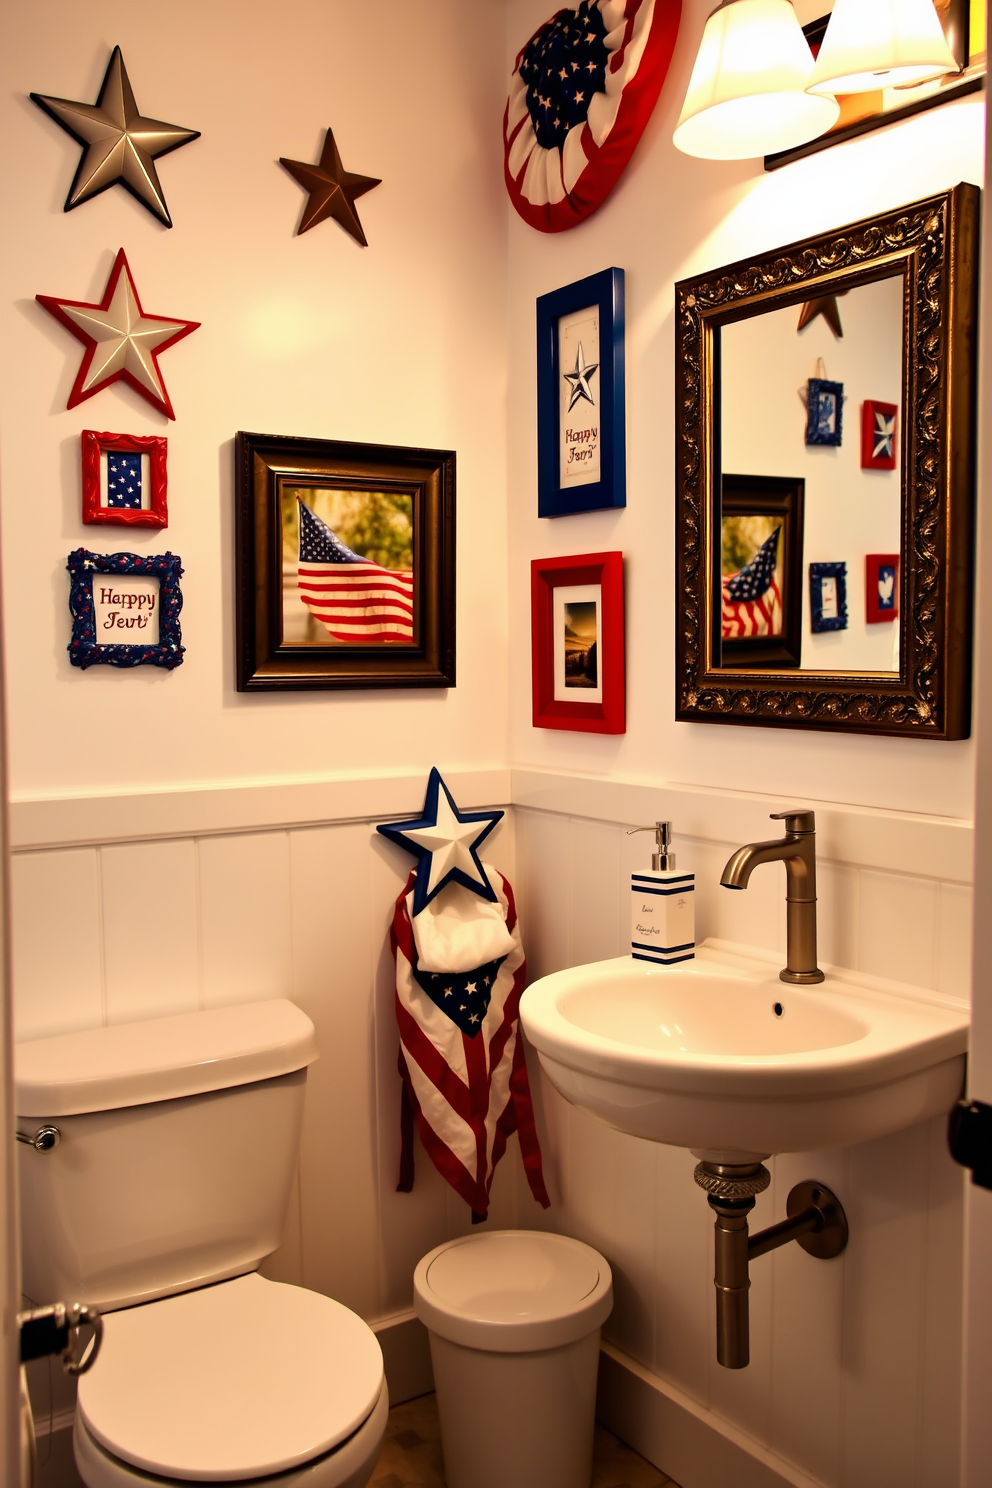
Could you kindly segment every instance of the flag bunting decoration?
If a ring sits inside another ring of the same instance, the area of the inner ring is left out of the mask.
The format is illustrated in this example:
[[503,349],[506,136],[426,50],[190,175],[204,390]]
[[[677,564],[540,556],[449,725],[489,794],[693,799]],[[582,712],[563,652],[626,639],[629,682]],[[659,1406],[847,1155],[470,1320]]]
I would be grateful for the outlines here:
[[505,183],[516,212],[533,228],[549,233],[567,230],[591,215],[605,200],[625,168],[652,113],[667,74],[679,27],[682,0],[575,0],[541,26],[517,56],[503,122]]
[[423,812],[419,819],[378,825],[376,830],[418,859],[413,905],[414,915],[420,914],[448,883],[457,883],[494,904],[498,896],[480,859],[478,849],[504,815],[503,811],[479,812],[460,812],[437,767],[433,767],[429,777]]
[[782,624],[782,604],[781,593],[776,576],[778,547],[781,531],[780,526],[770,535],[747,565],[722,579],[722,639],[736,639],[780,635]]
[[423,863],[409,878],[396,902],[390,940],[396,963],[395,1006],[400,1038],[399,1069],[402,1080],[400,1192],[411,1192],[414,1179],[413,1135],[415,1126],[435,1167],[472,1210],[473,1223],[487,1218],[493,1174],[512,1132],[517,1130],[525,1172],[534,1198],[544,1207],[549,1207],[518,1019],[519,1002],[527,977],[511,884],[493,869],[514,947],[508,954],[468,972],[450,974],[421,972],[409,909],[415,878],[425,871]]
[[303,603],[336,640],[357,644],[413,642],[414,637],[413,606],[413,572],[389,570],[349,549],[319,517],[298,498],[299,511],[298,589]]

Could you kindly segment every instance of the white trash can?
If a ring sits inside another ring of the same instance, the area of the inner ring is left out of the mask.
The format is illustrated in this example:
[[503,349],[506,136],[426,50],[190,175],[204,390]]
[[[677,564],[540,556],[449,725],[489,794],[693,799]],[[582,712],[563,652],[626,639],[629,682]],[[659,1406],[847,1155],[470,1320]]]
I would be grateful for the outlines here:
[[415,1308],[429,1334],[440,1421],[447,1488],[590,1488],[595,1404],[600,1328],[612,1309],[612,1277],[608,1263],[596,1250],[571,1238],[538,1231],[479,1232],[438,1246],[418,1263],[414,1279]]

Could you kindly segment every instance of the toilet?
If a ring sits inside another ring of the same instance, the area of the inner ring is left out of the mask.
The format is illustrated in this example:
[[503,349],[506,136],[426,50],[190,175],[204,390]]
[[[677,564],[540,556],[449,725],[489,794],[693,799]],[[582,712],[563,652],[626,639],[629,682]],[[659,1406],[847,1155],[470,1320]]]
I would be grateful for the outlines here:
[[388,1399],[378,1341],[363,1320],[329,1297],[260,1277],[257,1266],[280,1245],[297,1160],[307,1068],[317,1056],[314,1026],[302,1011],[281,999],[102,1028],[22,1043],[15,1048],[17,1130],[29,1139],[42,1125],[57,1128],[58,1142],[48,1151],[18,1143],[24,1288],[33,1306],[59,1301],[89,1303],[105,1316],[99,1359],[80,1379],[73,1437],[78,1472],[88,1488],[245,1482],[272,1488],[362,1488],[372,1474],[385,1432]]
[[439,1246],[419,1261],[414,1278],[415,1309],[428,1330],[441,1429],[447,1488],[589,1488],[592,1473],[594,1416],[601,1326],[612,1310],[612,1274],[607,1260],[590,1246],[562,1235],[536,1231],[497,1231],[471,1234]]

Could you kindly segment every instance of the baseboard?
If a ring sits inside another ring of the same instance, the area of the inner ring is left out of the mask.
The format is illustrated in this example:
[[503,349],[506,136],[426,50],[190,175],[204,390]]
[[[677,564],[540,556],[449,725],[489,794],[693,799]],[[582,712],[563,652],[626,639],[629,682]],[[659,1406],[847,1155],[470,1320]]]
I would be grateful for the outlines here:
[[601,1352],[596,1416],[603,1425],[685,1488],[793,1488],[824,1488],[821,1483],[780,1457],[661,1378],[655,1376],[613,1346],[605,1343]]
[[412,1311],[385,1319],[372,1325],[383,1354],[385,1372],[391,1407],[435,1390],[427,1329]]

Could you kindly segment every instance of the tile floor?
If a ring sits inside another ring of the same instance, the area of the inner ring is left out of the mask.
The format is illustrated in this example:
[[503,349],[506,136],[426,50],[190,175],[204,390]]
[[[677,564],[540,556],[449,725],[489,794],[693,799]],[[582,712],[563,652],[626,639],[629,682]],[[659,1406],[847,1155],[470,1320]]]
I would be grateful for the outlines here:
[[[435,1396],[431,1394],[401,1404],[391,1409],[382,1453],[371,1480],[371,1488],[445,1488],[439,1426]],[[673,1481],[602,1427],[597,1425],[592,1488],[677,1488]]]

